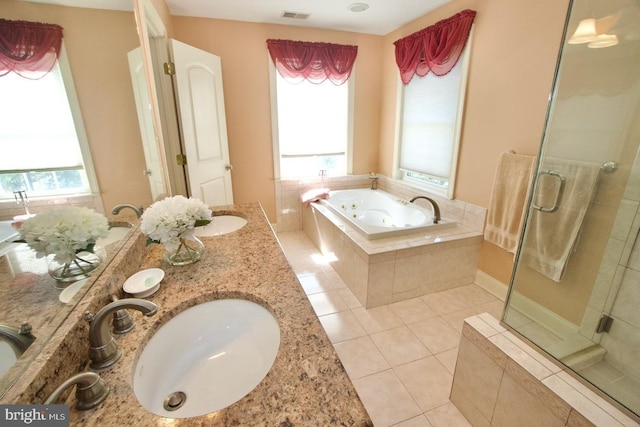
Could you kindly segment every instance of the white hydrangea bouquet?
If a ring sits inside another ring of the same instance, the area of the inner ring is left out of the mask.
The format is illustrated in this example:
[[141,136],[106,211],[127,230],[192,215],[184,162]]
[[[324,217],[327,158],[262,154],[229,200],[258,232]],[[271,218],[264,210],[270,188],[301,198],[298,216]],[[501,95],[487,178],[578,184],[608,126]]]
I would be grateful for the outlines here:
[[[65,206],[38,214],[26,220],[21,226],[19,230],[23,242],[27,243],[36,253],[37,258],[52,256],[49,271],[54,278],[61,281],[71,281],[88,276],[90,272],[96,269],[102,258],[94,253],[95,245],[98,239],[107,237],[109,232],[108,220],[105,216],[85,207]],[[85,256],[82,254],[94,254]]]
[[174,265],[185,265],[199,260],[205,246],[193,233],[195,227],[207,225],[212,219],[212,212],[202,201],[178,195],[166,198],[151,205],[142,215],[140,229],[148,238],[147,243],[158,243],[164,245],[166,251],[165,260]]

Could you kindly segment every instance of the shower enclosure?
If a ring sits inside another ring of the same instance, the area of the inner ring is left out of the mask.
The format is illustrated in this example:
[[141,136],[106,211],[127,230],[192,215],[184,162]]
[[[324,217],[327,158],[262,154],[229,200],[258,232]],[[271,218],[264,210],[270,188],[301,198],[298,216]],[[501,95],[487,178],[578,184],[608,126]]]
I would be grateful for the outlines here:
[[571,4],[560,55],[542,143],[505,312],[503,322],[637,417],[640,413],[640,242],[638,238],[640,225],[640,0],[574,0]]

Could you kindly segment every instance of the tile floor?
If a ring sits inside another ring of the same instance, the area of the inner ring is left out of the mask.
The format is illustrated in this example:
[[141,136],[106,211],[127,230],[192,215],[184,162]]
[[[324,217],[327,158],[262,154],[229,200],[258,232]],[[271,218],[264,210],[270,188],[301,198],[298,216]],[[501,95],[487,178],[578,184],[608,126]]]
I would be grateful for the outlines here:
[[486,311],[499,319],[504,303],[476,285],[469,285],[368,310],[363,308],[348,288],[302,231],[278,233],[278,237],[290,263],[297,276],[376,427],[439,427],[443,426],[462,427],[470,425],[449,399],[463,319]]

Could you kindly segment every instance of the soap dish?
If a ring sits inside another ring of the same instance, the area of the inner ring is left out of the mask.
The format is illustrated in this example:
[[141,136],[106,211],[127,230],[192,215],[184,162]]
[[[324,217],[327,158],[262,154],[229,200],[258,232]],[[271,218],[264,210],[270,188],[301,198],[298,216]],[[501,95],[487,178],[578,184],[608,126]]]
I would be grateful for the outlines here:
[[131,276],[124,282],[123,287],[124,291],[136,298],[140,298],[149,296],[155,293],[159,288],[165,273],[162,269],[156,268],[152,268],[139,271]]

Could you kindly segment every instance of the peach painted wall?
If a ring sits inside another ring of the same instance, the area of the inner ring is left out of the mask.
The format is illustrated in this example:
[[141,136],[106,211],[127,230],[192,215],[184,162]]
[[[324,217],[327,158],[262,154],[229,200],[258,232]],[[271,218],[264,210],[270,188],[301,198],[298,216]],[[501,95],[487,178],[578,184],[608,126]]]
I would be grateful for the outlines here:
[[260,201],[271,222],[276,221],[269,79],[269,59],[266,44],[266,39],[275,38],[359,45],[356,66],[354,152],[353,172],[360,175],[377,169],[380,113],[380,93],[381,77],[380,70],[381,37],[354,33],[275,25],[173,16],[174,38],[221,57],[230,155],[230,160],[234,168],[232,174],[234,197],[236,203]]
[[2,0],[0,4],[0,16],[6,19],[35,21],[59,24],[64,28],[64,42],[70,64],[101,192],[104,207],[108,212],[117,203],[133,203],[147,206],[151,201],[148,179],[141,174],[145,166],[126,53],[139,45],[135,21],[133,13],[46,5],[12,0]]
[[[383,86],[382,91],[382,118],[380,148],[380,171],[386,176],[392,176],[398,73],[394,60],[394,41],[465,9],[471,9],[477,12],[475,21],[457,177],[454,198],[488,208],[499,153],[510,150],[523,154],[536,155],[540,146],[548,99],[552,83],[569,0],[544,0],[533,2],[505,0],[454,0],[448,4],[406,25],[384,37],[382,59]],[[508,283],[513,265],[512,255],[494,245],[484,242],[478,268],[504,283]]]

